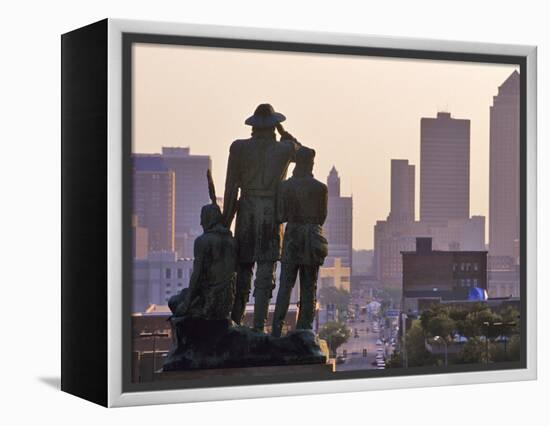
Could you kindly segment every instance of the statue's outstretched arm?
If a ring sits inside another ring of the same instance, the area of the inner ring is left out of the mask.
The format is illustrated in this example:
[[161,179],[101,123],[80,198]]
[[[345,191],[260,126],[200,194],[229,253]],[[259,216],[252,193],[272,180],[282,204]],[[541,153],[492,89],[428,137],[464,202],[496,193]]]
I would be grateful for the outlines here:
[[292,145],[293,149],[293,153],[291,159],[292,162],[295,162],[295,155],[298,150],[302,145],[294,136],[284,129],[284,127],[279,123],[276,127],[281,137],[281,143],[287,143]]

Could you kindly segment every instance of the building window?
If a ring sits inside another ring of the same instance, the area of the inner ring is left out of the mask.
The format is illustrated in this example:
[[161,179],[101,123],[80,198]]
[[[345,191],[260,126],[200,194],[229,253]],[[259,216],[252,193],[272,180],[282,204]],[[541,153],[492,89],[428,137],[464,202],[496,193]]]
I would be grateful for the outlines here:
[[453,263],[453,269],[452,267],[453,272],[456,272],[458,264],[457,266],[457,263]]
[[478,285],[478,279],[473,279],[473,287],[476,287],[477,289]]
[[178,283],[178,285],[177,283],[178,287],[182,287],[182,283]]
[[479,270],[479,266],[478,263],[474,263],[473,266],[474,271],[478,271]]
[[171,286],[171,282],[170,284],[169,282],[165,284],[166,287],[170,287]]
[[165,273],[165,277],[166,279],[170,279],[171,277],[171,270],[170,268],[166,268]]
[[183,270],[180,268],[178,268],[177,271],[177,277],[178,279],[182,279],[183,277]]
[[465,264],[463,261],[461,264],[461,271],[464,271],[465,269]]

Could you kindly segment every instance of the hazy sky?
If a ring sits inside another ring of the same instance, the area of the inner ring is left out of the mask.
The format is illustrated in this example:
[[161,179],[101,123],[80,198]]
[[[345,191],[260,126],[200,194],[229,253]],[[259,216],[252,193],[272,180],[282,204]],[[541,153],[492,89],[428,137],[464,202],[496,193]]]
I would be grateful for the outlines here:
[[453,117],[471,119],[471,174],[470,215],[488,215],[489,143],[489,108],[500,84],[519,66],[316,54],[269,52],[246,50],[139,44],[134,46],[134,152],[160,152],[162,146],[190,146],[192,154],[211,155],[217,194],[222,196],[229,146],[234,139],[249,137],[251,129],[243,123],[259,103],[269,102],[287,117],[284,125],[300,142],[317,150],[314,176],[325,183],[330,168],[335,165],[340,174],[343,195],[354,195],[354,249],[369,249],[373,247],[373,227],[376,221],[385,219],[390,209],[390,158],[407,159],[416,166],[416,208],[418,220],[419,200],[420,117],[434,117],[438,111],[450,111]]

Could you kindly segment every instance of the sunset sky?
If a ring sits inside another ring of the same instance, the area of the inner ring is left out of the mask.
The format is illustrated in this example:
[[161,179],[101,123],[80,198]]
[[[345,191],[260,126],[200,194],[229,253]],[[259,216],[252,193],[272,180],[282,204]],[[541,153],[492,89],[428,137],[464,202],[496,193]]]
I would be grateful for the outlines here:
[[133,151],[143,153],[160,152],[162,146],[190,146],[192,154],[211,155],[217,192],[222,196],[229,146],[234,139],[249,137],[251,129],[243,123],[259,103],[269,102],[288,118],[283,125],[302,143],[317,151],[314,175],[324,183],[333,164],[340,173],[343,195],[354,195],[354,249],[369,249],[373,248],[373,228],[376,220],[385,220],[390,208],[390,158],[407,159],[416,166],[416,208],[418,220],[419,200],[420,117],[435,117],[438,111],[449,111],[454,118],[471,119],[471,138],[470,215],[488,215],[489,145],[489,108],[500,84],[518,67],[509,65],[484,64],[317,54],[289,53],[144,44],[136,44],[134,48],[134,80]]

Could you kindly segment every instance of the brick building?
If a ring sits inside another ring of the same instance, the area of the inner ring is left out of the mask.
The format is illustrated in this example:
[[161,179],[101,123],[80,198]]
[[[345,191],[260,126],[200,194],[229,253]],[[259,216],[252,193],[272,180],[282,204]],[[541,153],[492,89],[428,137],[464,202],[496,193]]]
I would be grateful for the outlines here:
[[408,251],[402,252],[403,268],[403,312],[418,312],[420,306],[427,300],[485,300],[487,293],[487,251],[442,251],[432,250],[432,238],[416,238],[416,251]]

